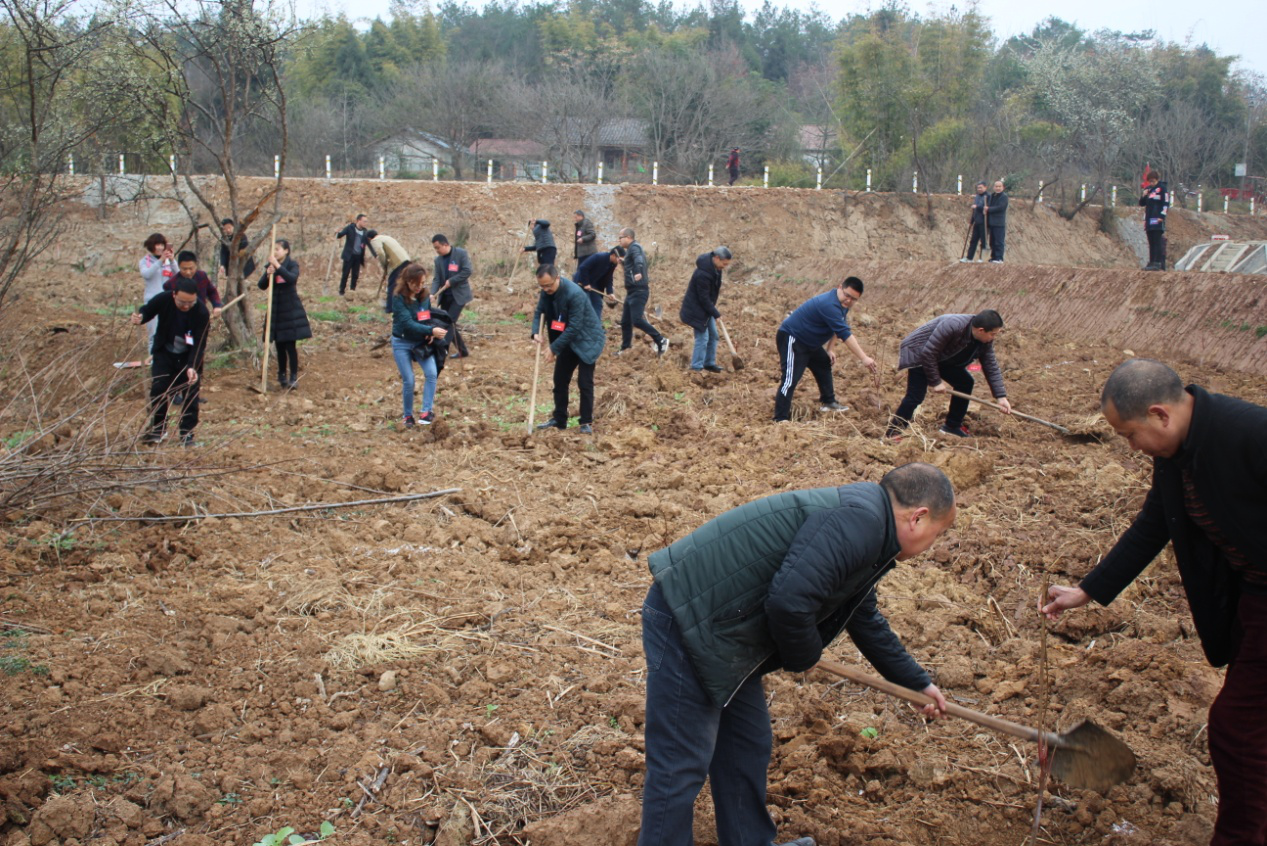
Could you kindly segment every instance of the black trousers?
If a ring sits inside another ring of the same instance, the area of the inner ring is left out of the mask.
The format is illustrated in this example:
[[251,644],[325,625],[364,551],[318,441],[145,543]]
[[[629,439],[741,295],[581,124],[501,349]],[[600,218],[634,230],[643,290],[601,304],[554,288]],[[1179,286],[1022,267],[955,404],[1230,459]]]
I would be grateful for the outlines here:
[[172,397],[177,393],[183,393],[183,403],[180,421],[180,431],[182,435],[192,432],[199,420],[199,410],[198,395],[201,381],[189,384],[186,364],[187,356],[173,354],[166,351],[153,352],[151,371],[152,378],[150,394],[151,432],[160,436],[165,430],[167,417]]
[[593,422],[595,364],[586,364],[570,349],[566,349],[556,357],[553,376],[554,420],[560,429],[567,427],[569,390],[573,374],[577,372],[577,382],[580,394],[579,424],[585,425]]
[[971,235],[966,256],[969,260],[973,259],[979,246],[984,257],[987,247],[987,236],[985,224],[973,222],[971,226]]
[[557,254],[557,247],[546,247],[536,251],[537,260],[539,265],[555,265]]
[[622,338],[621,349],[628,349],[632,346],[633,330],[637,328],[649,336],[657,345],[661,344],[663,337],[645,317],[645,310],[649,297],[649,287],[644,287],[626,289],[626,295],[620,323],[622,332]]
[[733,186],[734,182],[738,179],[739,175],[739,167],[728,168],[729,180],[728,186],[729,185]]
[[794,337],[779,329],[776,335],[776,344],[779,351],[781,380],[775,399],[774,421],[791,420],[792,396],[806,369],[811,371],[819,388],[821,404],[829,404],[836,401],[830,356],[823,347],[812,347],[796,341]]
[[[908,425],[915,411],[926,397],[929,382],[923,368],[918,365],[907,370],[908,380],[906,393],[894,414],[891,425],[897,427],[904,427]],[[971,394],[976,382],[964,365],[941,363],[938,369],[939,375],[951,388],[962,393]],[[945,422],[946,427],[954,429],[962,426],[969,403],[966,399],[952,396]]]
[[452,321],[452,333],[451,346],[456,348],[459,355],[463,357],[468,356],[468,351],[458,325],[458,320],[466,304],[459,305],[453,304],[453,296],[451,291],[446,290],[439,298],[440,306],[450,317]]
[[299,368],[298,363],[297,342],[293,340],[287,341],[277,340],[275,344],[277,353],[278,376],[280,381],[286,382],[288,370],[292,379],[297,378]]
[[1149,265],[1158,267],[1164,271],[1166,262],[1166,239],[1164,230],[1146,230],[1146,234],[1149,248]]
[[352,290],[356,290],[360,272],[364,257],[363,255],[343,260],[339,291],[340,295],[344,293],[350,280],[350,286]]
[[991,256],[991,261],[1003,261],[1004,257],[1005,243],[1005,226],[997,226],[991,225],[989,228]]

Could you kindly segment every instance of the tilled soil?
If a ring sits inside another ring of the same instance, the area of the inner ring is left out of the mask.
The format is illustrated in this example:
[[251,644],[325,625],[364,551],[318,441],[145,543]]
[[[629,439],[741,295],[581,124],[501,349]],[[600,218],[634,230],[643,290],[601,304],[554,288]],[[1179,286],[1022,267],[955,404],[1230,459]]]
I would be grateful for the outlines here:
[[[1169,551],[1111,606],[1072,613],[1046,633],[1033,609],[1044,582],[1067,583],[1089,570],[1131,520],[1150,482],[1148,461],[1128,452],[1095,417],[1098,388],[1126,350],[1031,329],[1005,331],[998,350],[1015,408],[1072,427],[1071,438],[976,407],[968,420],[972,440],[948,442],[936,432],[942,400],[931,399],[899,445],[880,439],[905,382],[888,368],[878,386],[846,355],[835,370],[843,414],[820,414],[811,378],[800,385],[793,425],[769,424],[778,360],[769,337],[785,301],[814,293],[794,279],[727,285],[721,305],[746,367],[701,377],[686,370],[691,334],[675,320],[683,279],[653,300],[674,346],[659,360],[644,342],[617,359],[615,329],[599,365],[596,433],[528,434],[530,277],[523,270],[508,286],[488,271],[467,314],[472,357],[450,363],[440,377],[436,426],[401,429],[398,378],[388,350],[374,347],[389,328],[371,288],[333,302],[305,293],[316,337],[301,347],[302,379],[296,392],[255,394],[258,372],[227,358],[208,364],[199,448],[157,447],[154,460],[218,475],[89,495],[37,513],[10,513],[0,557],[1,686],[0,843],[18,844],[251,844],[287,825],[312,838],[329,821],[335,843],[634,843],[642,778],[643,672],[638,609],[649,583],[645,555],[729,508],[780,490],[878,479],[895,464],[924,459],[946,469],[961,496],[959,523],[923,557],[899,566],[879,587],[882,606],[909,649],[961,705],[1062,731],[1089,717],[1121,737],[1140,757],[1134,778],[1102,795],[1052,783],[1040,817],[1044,843],[1206,843],[1216,806],[1203,726],[1222,674],[1204,663]],[[778,673],[766,679],[776,740],[770,775],[771,808],[786,838],[810,834],[821,844],[1017,844],[1030,832],[1039,793],[1036,748],[961,721],[926,722],[906,705],[828,676]],[[45,362],[88,344],[98,365],[140,356],[119,316],[25,299],[25,353]],[[412,503],[161,523],[65,522],[68,518],[231,513],[450,489],[460,492]],[[899,339],[925,316],[895,304],[862,302],[853,319],[863,346],[891,365]],[[1168,356],[1188,381],[1263,403],[1267,379]],[[144,387],[136,382],[105,408],[106,430],[131,434]],[[707,795],[697,813],[697,842],[715,844]],[[830,653],[849,664],[864,663],[846,637]],[[549,412],[545,366],[537,420]]]

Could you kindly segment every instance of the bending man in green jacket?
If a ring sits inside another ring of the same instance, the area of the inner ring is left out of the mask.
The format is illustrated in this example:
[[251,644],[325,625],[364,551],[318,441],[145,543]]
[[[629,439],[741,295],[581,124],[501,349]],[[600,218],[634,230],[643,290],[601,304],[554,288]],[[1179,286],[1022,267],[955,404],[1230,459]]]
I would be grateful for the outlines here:
[[[955,495],[949,479],[931,464],[913,463],[891,470],[880,482],[787,492],[760,499],[725,513],[648,558],[654,581],[643,607],[643,645],[648,664],[646,712],[646,774],[639,846],[665,846],[692,843],[693,804],[707,776],[711,780],[720,846],[770,846],[777,831],[766,807],[766,778],[772,746],[772,734],[761,676],[780,668],[799,673],[813,668],[842,629],[885,678],[935,699],[924,711],[935,717],[947,707],[940,691],[904,648],[877,607],[875,584],[896,562],[920,555],[955,520]],[[802,837],[788,846],[814,846],[811,838]]]
[[[572,281],[560,278],[556,265],[544,264],[537,267],[536,276],[540,292],[537,306],[532,319],[532,340],[538,344],[548,341],[547,361],[554,359],[553,385],[554,409],[552,416],[537,426],[538,430],[567,427],[569,388],[573,373],[579,373],[577,379],[580,396],[579,424],[581,434],[592,434],[595,365],[605,346],[605,332],[585,293]],[[544,339],[539,332],[543,317],[546,334]]]

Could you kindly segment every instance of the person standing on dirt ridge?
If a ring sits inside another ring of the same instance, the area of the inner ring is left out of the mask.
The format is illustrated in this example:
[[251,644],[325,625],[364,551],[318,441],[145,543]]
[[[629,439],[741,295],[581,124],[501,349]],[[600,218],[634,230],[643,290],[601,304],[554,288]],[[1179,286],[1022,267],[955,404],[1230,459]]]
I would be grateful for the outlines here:
[[651,338],[658,357],[663,356],[670,344],[669,339],[661,334],[645,317],[645,311],[649,298],[649,277],[647,260],[642,246],[636,242],[634,229],[627,227],[620,229],[618,242],[627,252],[622,260],[626,293],[621,319],[622,341],[617,356],[632,348],[633,330],[637,328]]
[[182,445],[188,447],[194,446],[193,432],[199,420],[199,378],[210,322],[210,314],[198,295],[198,285],[192,278],[178,277],[173,291],[160,291],[131,316],[131,324],[136,325],[152,322],[157,324],[151,351],[150,428],[142,437],[143,443],[156,444],[163,440],[170,401],[179,392],[183,397],[179,431]]
[[698,257],[695,270],[688,283],[679,315],[680,320],[694,331],[694,343],[690,367],[691,371],[720,373],[724,370],[716,362],[718,339],[717,321],[722,317],[716,306],[719,299],[723,273],[733,259],[732,252],[726,246],[721,246]]
[[859,277],[849,276],[837,288],[815,296],[801,305],[782,322],[776,333],[776,345],[780,358],[781,381],[775,397],[774,422],[790,421],[793,394],[807,367],[814,376],[820,392],[820,410],[842,412],[849,408],[836,401],[832,368],[837,358],[833,346],[838,338],[878,380],[878,369],[875,361],[864,352],[847,322],[848,310],[862,297],[864,285]]
[[[949,388],[970,395],[976,382],[966,367],[977,359],[1000,409],[1009,414],[1011,410],[1000,369],[994,353],[993,343],[1002,331],[1003,321],[997,310],[987,309],[975,314],[944,314],[916,329],[901,341],[898,368],[908,372],[906,393],[890,421],[887,436],[894,437],[907,427],[930,387],[934,393],[945,393]],[[959,397],[952,397],[944,423],[939,429],[942,433],[965,438],[971,436],[963,424],[969,401]]]
[[312,330],[297,289],[300,267],[292,256],[289,240],[277,239],[265,270],[258,282],[259,289],[269,291],[269,275],[273,276],[272,288],[273,308],[271,322],[271,337],[263,339],[265,343],[274,342],[276,347],[279,385],[284,389],[294,389],[297,385],[299,368],[297,341],[312,338]]
[[594,225],[586,216],[583,210],[579,209],[574,212],[575,233],[574,254],[578,269],[581,261],[597,252],[597,233]]
[[969,263],[973,261],[979,246],[983,261],[987,248],[987,236],[985,214],[988,198],[987,193],[988,189],[985,182],[977,182],[975,189],[975,195],[970,202],[971,214],[970,226],[971,236],[966,256],[961,258],[961,262]]
[[[220,222],[223,237],[219,247],[219,278],[221,282],[227,278],[231,261],[230,249],[236,229],[234,222],[231,218],[224,218]],[[256,267],[253,257],[248,257],[242,271],[242,279],[249,279]],[[237,239],[236,248],[239,253],[247,249],[249,245],[249,238],[243,231]]]
[[[943,694],[904,647],[877,606],[876,584],[893,567],[922,553],[955,521],[956,507],[953,485],[942,471],[927,463],[909,463],[888,472],[878,484],[869,482],[775,494],[732,509],[647,558],[654,581],[642,607],[642,638],[647,665],[645,721],[646,770],[639,846],[684,846],[691,843],[694,801],[708,777],[716,809],[718,841],[723,844],[773,844],[777,832],[766,806],[772,735],[762,676],[775,671],[808,672],[842,631],[886,679],[934,699],[922,712],[936,718],[947,710]],[[803,836],[787,846],[813,846],[814,840]]]
[[448,315],[452,322],[453,344],[456,348],[456,353],[450,354],[449,358],[465,358],[470,354],[458,327],[458,321],[465,306],[474,299],[469,282],[473,269],[467,249],[451,245],[446,235],[438,233],[432,237],[432,245],[436,255],[434,262],[435,273],[431,285],[432,295],[437,297],[439,305]]
[[740,147],[733,147],[729,154],[726,165],[729,177],[728,185],[733,186],[740,174]]
[[[429,425],[434,422],[434,402],[439,372],[437,350],[446,343],[447,330],[436,322],[428,292],[425,266],[419,263],[410,263],[401,274],[391,297],[393,320],[391,344],[392,353],[402,381],[403,427],[409,429],[418,424]],[[418,363],[424,375],[424,386],[421,412],[415,417],[413,406],[415,385],[414,362]]]
[[580,395],[579,421],[581,434],[592,434],[595,366],[607,341],[602,325],[583,291],[575,283],[560,277],[557,267],[550,265],[540,265],[535,272],[540,292],[532,320],[532,341],[538,345],[545,342],[538,332],[541,318],[545,317],[548,337],[547,362],[554,359],[553,386],[554,409],[552,416],[537,426],[538,430],[567,428],[569,389],[573,373],[577,373],[577,382]]
[[[162,292],[164,283],[177,275],[178,269],[173,250],[162,233],[153,233],[143,242],[147,254],[139,260],[138,269],[143,280],[143,302],[148,302]],[[157,323],[151,321],[148,332],[148,342],[152,347],[157,329]]]
[[528,220],[528,226],[532,233],[534,240],[534,244],[523,247],[523,252],[535,252],[539,266],[554,265],[557,255],[557,249],[553,235],[550,229],[550,221],[542,219]]
[[609,251],[588,256],[580,262],[572,281],[586,292],[597,317],[601,319],[605,297],[615,302],[613,279],[615,269],[626,255],[626,249],[622,246],[618,245]]
[[362,213],[357,215],[354,222],[347,225],[335,235],[336,239],[345,239],[342,251],[342,270],[338,295],[344,296],[350,280],[351,291],[356,289],[361,267],[364,263],[366,248],[377,257],[373,246],[367,236],[369,223],[368,216]]
[[392,314],[391,301],[396,283],[401,273],[411,260],[407,250],[393,237],[381,234],[370,228],[365,235],[368,242],[376,251],[375,255],[383,269],[380,284],[385,283],[386,290],[385,303],[385,313]]
[[1002,263],[1004,258],[1006,227],[1006,217],[1009,200],[1002,180],[997,180],[994,184],[993,192],[989,197],[983,214],[989,231],[991,256],[990,263]]
[[1267,696],[1267,537],[1260,528],[1267,511],[1267,408],[1188,385],[1167,365],[1150,359],[1131,359],[1116,368],[1101,393],[1101,410],[1108,423],[1132,448],[1153,458],[1153,482],[1136,519],[1099,564],[1075,587],[1053,585],[1039,611],[1054,622],[1066,610],[1080,607],[1093,600],[1107,606],[1171,543],[1198,636],[1210,665],[1227,668],[1222,687],[1210,708],[1207,725],[1210,756],[1218,783],[1219,803],[1211,846],[1265,846],[1267,842],[1267,722],[1261,713]]
[[1170,199],[1166,183],[1162,181],[1160,172],[1150,169],[1145,178],[1146,186],[1137,204],[1144,208],[1144,225],[1149,251],[1149,261],[1144,271],[1164,271],[1166,267],[1166,220]]

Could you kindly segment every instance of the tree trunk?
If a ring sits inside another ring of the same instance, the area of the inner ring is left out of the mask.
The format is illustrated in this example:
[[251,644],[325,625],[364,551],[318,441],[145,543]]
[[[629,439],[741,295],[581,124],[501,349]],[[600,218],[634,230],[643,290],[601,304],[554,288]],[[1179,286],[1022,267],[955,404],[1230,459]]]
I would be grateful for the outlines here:
[[[222,315],[230,334],[232,346],[239,349],[249,349],[253,351],[258,347],[252,323],[249,297],[244,299],[223,312]],[[230,280],[227,286],[230,292],[224,299],[230,300],[242,293],[246,289],[241,276]]]

